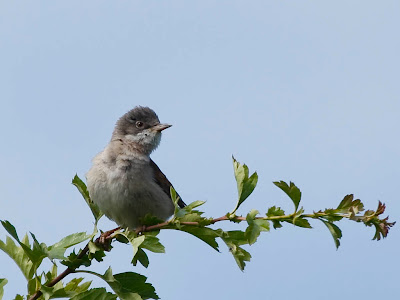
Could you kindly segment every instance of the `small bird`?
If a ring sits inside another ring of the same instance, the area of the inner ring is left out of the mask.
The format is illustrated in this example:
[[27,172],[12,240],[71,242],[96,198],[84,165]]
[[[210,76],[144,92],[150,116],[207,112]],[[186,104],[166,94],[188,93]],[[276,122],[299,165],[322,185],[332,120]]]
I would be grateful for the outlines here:
[[[165,221],[174,213],[174,205],[170,196],[170,189],[172,185],[159,168],[149,156],[160,143],[162,131],[172,126],[168,124],[162,124],[154,111],[147,107],[137,106],[122,116],[117,122],[110,141],[103,151],[94,157],[92,166],[86,175],[89,194],[92,200],[108,218],[115,221],[121,227],[133,230],[143,225],[142,220],[145,215],[150,214]],[[178,205],[182,208],[186,204],[179,197]]]

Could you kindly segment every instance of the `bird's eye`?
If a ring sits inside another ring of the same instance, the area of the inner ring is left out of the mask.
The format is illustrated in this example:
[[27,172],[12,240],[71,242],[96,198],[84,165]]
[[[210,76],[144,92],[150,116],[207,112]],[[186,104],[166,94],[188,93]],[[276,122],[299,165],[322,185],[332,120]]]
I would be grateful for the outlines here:
[[143,122],[139,121],[136,122],[136,127],[138,128],[142,128],[144,124]]

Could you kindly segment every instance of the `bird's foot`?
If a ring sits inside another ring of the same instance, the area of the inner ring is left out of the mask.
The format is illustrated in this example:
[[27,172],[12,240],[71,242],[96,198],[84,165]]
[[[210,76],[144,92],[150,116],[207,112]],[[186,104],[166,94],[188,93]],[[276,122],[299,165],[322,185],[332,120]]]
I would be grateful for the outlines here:
[[98,239],[95,241],[99,244],[103,246],[104,250],[109,251],[111,248],[111,241],[113,237],[112,234],[116,231],[121,229],[121,227],[118,227],[116,228],[102,233]]

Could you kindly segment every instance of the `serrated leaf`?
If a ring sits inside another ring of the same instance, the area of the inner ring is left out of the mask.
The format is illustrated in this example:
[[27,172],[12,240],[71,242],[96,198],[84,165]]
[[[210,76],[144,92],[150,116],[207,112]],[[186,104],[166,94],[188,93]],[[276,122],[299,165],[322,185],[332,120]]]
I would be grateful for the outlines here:
[[312,227],[307,219],[300,217],[295,219],[293,224],[299,227],[308,228],[312,228]]
[[[138,236],[133,232],[127,231],[125,231],[117,234],[117,238],[121,239],[122,237],[126,239],[131,244],[133,251],[133,257],[131,262],[134,266],[136,264],[137,260],[142,261],[143,259],[143,253],[139,253],[139,257],[136,257],[142,245],[146,239],[146,237],[150,239],[151,239],[151,236],[144,235]],[[153,247],[157,250],[161,251],[161,249],[159,245],[157,245],[156,240],[152,240],[154,241],[148,241],[148,247]],[[164,247],[160,244],[162,248]],[[154,244],[150,243],[153,242]]]
[[195,211],[194,212],[188,213],[181,217],[179,217],[179,221],[182,222],[199,222],[197,223],[205,222],[209,221],[209,219],[202,217],[201,214],[200,214]]
[[62,285],[56,289],[51,297],[51,299],[58,298],[70,298],[80,294],[86,291],[87,291],[91,284],[91,281],[82,283],[83,284],[79,285],[83,280],[83,278],[74,278],[63,287]]
[[133,256],[135,256],[138,250],[140,245],[142,244],[145,239],[145,236],[143,235],[138,237],[137,237],[127,236],[133,248]]
[[170,189],[170,196],[172,201],[174,205],[174,216],[176,216],[180,209],[179,204],[178,206],[179,197],[177,197],[177,194],[175,190],[171,184]]
[[114,277],[121,285],[122,289],[129,292],[138,294],[144,299],[160,299],[156,293],[154,287],[150,283],[146,283],[147,277],[133,272],[125,272],[123,273],[115,274]]
[[350,207],[353,200],[353,194],[348,194],[350,195],[346,195],[342,201],[340,203],[337,208],[337,209],[341,209]]
[[275,216],[284,216],[285,214],[285,212],[279,207],[273,206],[269,208],[266,214],[268,217]]
[[4,292],[4,287],[8,282],[8,280],[4,278],[0,278],[0,300],[3,298]]
[[83,265],[87,267],[91,265],[91,262],[88,256],[89,255],[84,255],[84,256],[78,259],[78,255],[77,255],[74,250],[65,260],[61,261],[61,265],[62,264],[74,270]]
[[79,294],[71,298],[70,300],[116,300],[118,296],[108,292],[107,292],[105,288],[94,288]]
[[289,186],[285,181],[281,181],[277,182],[272,182],[289,196],[289,197],[293,202],[295,206],[295,211],[297,211],[299,204],[301,200],[301,192],[297,186],[292,182],[291,181]]
[[250,261],[251,257],[250,253],[245,250],[235,243],[230,240],[223,238],[224,241],[228,247],[241,271],[243,271],[245,267],[246,263]]
[[39,289],[41,285],[40,280],[41,282],[41,276],[37,277],[35,277],[29,280],[27,284],[28,294],[32,295],[33,294]]
[[245,235],[245,232],[240,230],[236,230],[232,231],[227,231],[223,233],[223,239],[227,244],[227,242],[232,243],[239,246],[241,245],[248,244],[248,241]]
[[340,245],[340,241],[339,241],[342,236],[342,234],[340,228],[331,222],[330,222],[320,219],[328,228],[334,240],[337,250]]
[[201,240],[206,243],[214,249],[219,252],[218,245],[217,241],[216,243],[216,238],[220,237],[221,234],[220,231],[205,227],[184,226],[182,226],[180,230],[189,233],[193,235]]
[[41,291],[43,295],[41,296],[46,300],[50,299],[50,298],[54,293],[54,287],[48,287],[43,285],[40,287],[40,291]]
[[139,248],[136,254],[133,258],[131,262],[135,267],[137,264],[137,262],[140,262],[146,269],[149,265],[149,260],[147,255],[143,249]]
[[196,201],[195,201],[189,204],[183,208],[185,210],[189,212],[193,210],[193,209],[202,205],[206,203],[207,202],[203,201],[198,200]]
[[103,215],[99,208],[90,198],[90,196],[85,183],[76,175],[75,175],[72,181],[72,183],[78,190],[83,197],[85,201],[89,207],[95,219],[95,220],[96,225],[98,221]]
[[165,221],[156,217],[150,214],[146,214],[143,218],[140,218],[140,224],[143,226],[150,226],[162,223]]
[[233,161],[234,171],[235,178],[237,183],[238,197],[238,201],[235,208],[232,212],[233,214],[239,207],[250,195],[254,190],[257,184],[258,180],[258,176],[255,171],[249,178],[249,170],[246,164],[241,164],[232,156]]
[[[0,242],[0,249],[6,253],[17,265],[27,280],[32,279],[35,269],[32,262],[26,253],[22,248],[17,246],[11,238],[7,236],[5,244],[1,239]],[[22,241],[25,244],[29,244],[28,236],[26,234]]]
[[46,244],[42,243],[39,243],[36,237],[33,233],[30,233],[33,239],[32,252],[34,258],[32,259],[33,263],[39,266],[44,258],[48,256],[48,252]]
[[33,253],[33,252],[30,247],[21,242],[19,238],[15,228],[10,222],[6,220],[7,221],[1,221],[1,222],[3,226],[6,230],[19,244],[25,252],[31,261],[35,264],[36,257],[35,256]]
[[256,219],[256,215],[260,212],[254,209],[250,211],[246,217],[246,222],[247,220],[248,226],[245,232],[245,236],[249,244],[251,245],[255,243],[257,239],[261,232],[262,231],[269,231],[269,224],[268,220],[260,219]]
[[[120,299],[125,300],[142,300],[142,297],[136,292],[132,292],[124,287],[120,281],[112,274],[112,270],[110,266],[101,277],[101,278],[107,282],[108,284],[118,296]],[[147,279],[146,276],[144,281]]]
[[88,239],[92,236],[85,233],[87,232],[81,232],[79,233],[75,233],[67,236],[62,239],[58,242],[48,247],[48,252],[49,258],[54,259],[65,259],[64,254],[66,250],[67,249]]
[[[285,212],[279,207],[273,206],[269,208],[266,214],[268,218],[269,217],[280,216],[284,216],[285,214]],[[271,219],[274,229],[281,228],[282,226],[280,221],[272,219],[272,221]]]
[[149,235],[144,235],[145,237],[144,241],[141,243],[140,248],[143,248],[156,253],[165,253],[165,247],[162,245],[157,237]]

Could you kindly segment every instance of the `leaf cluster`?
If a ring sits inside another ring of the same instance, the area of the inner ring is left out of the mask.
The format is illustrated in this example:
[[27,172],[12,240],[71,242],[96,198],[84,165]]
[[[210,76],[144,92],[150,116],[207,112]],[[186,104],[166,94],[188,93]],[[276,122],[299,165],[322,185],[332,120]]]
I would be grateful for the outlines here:
[[[173,217],[167,222],[148,215],[142,219],[143,226],[135,231],[122,230],[118,228],[104,233],[98,238],[94,239],[97,234],[97,223],[103,214],[92,200],[83,181],[76,175],[72,181],[86,202],[94,217],[94,228],[91,234],[84,232],[71,234],[50,246],[39,242],[34,234],[26,235],[20,239],[14,226],[9,221],[0,221],[9,235],[4,242],[0,239],[0,249],[12,258],[27,280],[27,296],[17,295],[15,299],[50,299],[66,297],[74,300],[103,299],[159,299],[154,288],[143,275],[133,272],[113,273],[110,266],[102,275],[87,269],[94,262],[101,262],[108,251],[112,250],[111,241],[129,245],[132,249],[131,263],[134,268],[138,263],[147,268],[150,262],[149,253],[164,253],[165,249],[158,237],[159,231],[165,229],[182,231],[194,236],[219,252],[219,241],[226,245],[241,271],[252,258],[248,248],[255,243],[262,232],[268,232],[271,227],[277,229],[288,223],[298,227],[311,228],[310,220],[320,221],[327,227],[333,238],[335,245],[339,248],[342,232],[336,224],[343,219],[359,222],[376,229],[373,239],[378,240],[387,237],[390,228],[396,223],[381,217],[385,210],[385,205],[379,202],[377,210],[364,210],[364,204],[358,199],[354,199],[353,195],[346,195],[336,208],[316,211],[307,214],[301,206],[302,194],[299,188],[292,182],[277,181],[273,183],[287,195],[294,205],[294,210],[287,214],[282,208],[276,206],[266,207],[264,214],[254,208],[244,216],[238,215],[237,211],[253,192],[258,182],[258,176],[256,172],[250,175],[249,168],[233,158],[234,175],[236,180],[238,196],[236,204],[233,210],[218,218],[206,217],[199,207],[204,205],[205,201],[195,201],[181,209],[178,204],[180,198],[172,187],[170,191],[171,198],[175,206]],[[71,273],[80,273],[100,277],[109,287],[110,292],[103,288],[90,288],[91,281],[86,281],[82,278],[76,278],[64,283],[64,278]],[[215,226],[223,221],[229,221],[238,224],[237,230],[224,230]],[[45,272],[39,269],[44,259],[49,259],[52,264],[51,271]],[[74,249],[66,256],[67,249],[86,241],[87,245],[78,250]],[[0,300],[2,298],[7,279],[0,279]],[[58,273],[57,262],[67,267],[63,272]]]

